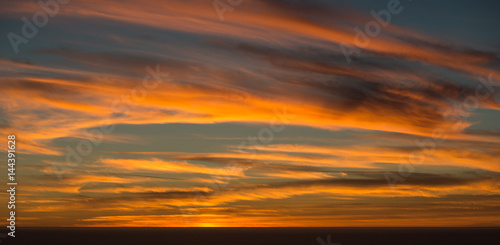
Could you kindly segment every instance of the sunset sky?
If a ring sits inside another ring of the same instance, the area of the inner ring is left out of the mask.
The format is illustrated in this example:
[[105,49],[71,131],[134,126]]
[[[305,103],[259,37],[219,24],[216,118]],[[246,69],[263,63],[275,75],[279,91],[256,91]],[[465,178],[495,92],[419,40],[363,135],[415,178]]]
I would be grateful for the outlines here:
[[[0,12],[0,130],[2,146],[7,144],[7,135],[16,134],[17,218],[19,226],[171,226],[175,227],[262,226],[500,226],[500,2],[493,1],[370,0],[166,0],[62,1],[32,37],[26,37],[23,16],[31,23],[37,12],[46,10],[34,1],[2,1]],[[12,46],[9,32],[24,38],[24,42]],[[2,163],[0,176],[4,187],[7,180],[7,165]],[[4,190],[0,212],[7,215],[7,194]],[[376,18],[377,13],[388,13],[393,6],[389,21]],[[1,158],[7,160],[6,147],[2,147]]]

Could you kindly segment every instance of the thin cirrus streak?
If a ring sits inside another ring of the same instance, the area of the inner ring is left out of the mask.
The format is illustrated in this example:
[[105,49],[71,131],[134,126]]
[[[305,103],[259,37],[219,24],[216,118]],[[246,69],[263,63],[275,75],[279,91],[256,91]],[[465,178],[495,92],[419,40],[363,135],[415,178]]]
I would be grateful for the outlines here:
[[[211,1],[92,1],[71,1],[60,6],[56,15],[27,43],[20,44],[18,54],[14,53],[8,39],[3,40],[0,61],[0,131],[3,135],[16,134],[23,162],[22,175],[26,176],[19,208],[25,215],[18,222],[23,226],[397,226],[411,223],[417,226],[498,226],[500,165],[497,157],[500,149],[498,83],[500,79],[498,38],[488,23],[500,23],[497,17],[485,18],[490,13],[482,5],[468,6],[466,13],[457,7],[435,3],[437,9],[445,9],[454,21],[452,27],[439,17],[443,13],[430,9],[427,13],[440,29],[415,18],[429,3],[400,1],[404,8],[381,32],[347,62],[341,47],[357,47],[355,28],[374,20],[370,11],[351,1],[245,0],[221,21]],[[32,1],[10,1],[2,6],[2,35],[12,32],[22,35],[21,16],[29,18],[42,8]],[[131,93],[148,73],[146,67],[158,67],[169,76],[140,100],[131,99]],[[81,163],[68,162],[68,147],[78,153],[78,144],[95,135],[103,120],[115,127],[114,131],[102,134],[102,141],[92,143],[90,153],[81,156]],[[388,186],[384,173],[398,173],[416,151],[423,154],[421,161],[397,186]],[[268,139],[263,139],[262,130],[271,127],[273,118],[284,114],[293,116]],[[116,100],[129,105],[126,111],[116,110]],[[376,11],[385,9],[387,1],[380,5],[365,3]],[[444,133],[441,140],[432,138],[437,129]]]

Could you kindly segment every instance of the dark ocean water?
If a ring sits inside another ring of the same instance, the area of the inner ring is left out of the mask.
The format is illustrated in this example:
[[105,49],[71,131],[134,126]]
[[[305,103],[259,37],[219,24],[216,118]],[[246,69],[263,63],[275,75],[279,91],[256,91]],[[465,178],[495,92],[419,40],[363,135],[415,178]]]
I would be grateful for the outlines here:
[[[331,245],[336,244],[347,245],[382,244],[386,245],[399,244],[437,245],[448,244],[452,245],[465,244],[470,245],[493,244],[500,244],[500,228],[17,228],[15,238],[3,238],[2,244],[82,245],[115,244],[119,245],[134,244],[206,245]],[[327,240],[330,235],[330,244]],[[318,242],[318,236],[322,242]]]

